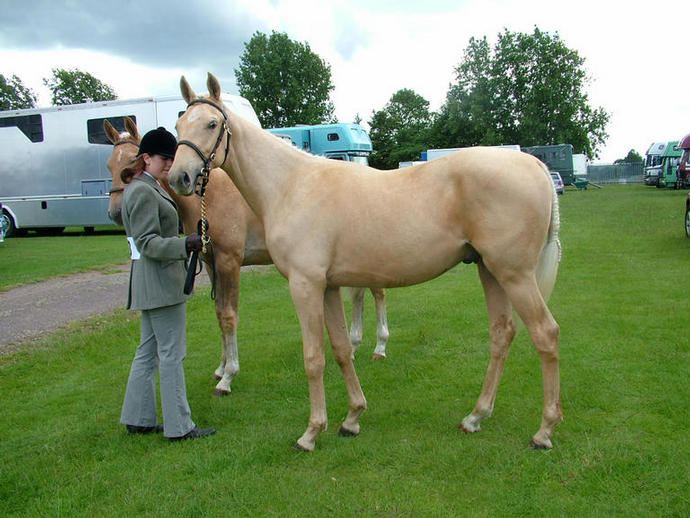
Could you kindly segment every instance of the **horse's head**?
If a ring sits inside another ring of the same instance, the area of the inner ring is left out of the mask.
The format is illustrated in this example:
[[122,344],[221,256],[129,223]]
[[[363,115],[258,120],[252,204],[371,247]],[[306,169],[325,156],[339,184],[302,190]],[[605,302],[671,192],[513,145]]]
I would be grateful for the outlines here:
[[128,165],[137,154],[139,149],[140,136],[135,122],[130,118],[125,116],[125,126],[126,132],[120,134],[107,119],[104,122],[104,129],[107,137],[114,145],[112,153],[107,162],[107,166],[110,171],[112,178],[112,185],[110,191],[110,199],[109,203],[108,214],[111,220],[118,225],[122,225],[122,216],[121,212],[122,196],[125,185],[121,178],[120,174],[123,168]]
[[231,133],[226,109],[221,98],[221,89],[218,80],[209,72],[207,84],[210,95],[198,98],[183,75],[180,83],[182,95],[188,105],[186,112],[178,119],[176,126],[178,137],[178,150],[168,176],[170,185],[175,192],[182,195],[192,195],[199,180],[208,179],[208,174],[212,168],[221,166],[227,160],[230,149],[230,139]]

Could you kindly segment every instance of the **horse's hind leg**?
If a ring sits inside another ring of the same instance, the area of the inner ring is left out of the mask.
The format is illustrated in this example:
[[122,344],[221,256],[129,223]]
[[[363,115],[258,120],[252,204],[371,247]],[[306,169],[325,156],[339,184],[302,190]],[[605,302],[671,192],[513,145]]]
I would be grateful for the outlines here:
[[340,434],[348,436],[359,434],[360,426],[358,421],[360,416],[366,408],[366,401],[356,374],[351,353],[352,349],[348,335],[344,310],[339,288],[329,288],[325,290],[324,305],[324,315],[326,327],[328,331],[334,355],[344,377],[349,397],[349,411],[345,421],[341,424]]
[[351,288],[352,304],[352,310],[350,332],[350,339],[352,346],[352,356],[353,358],[363,339],[363,311],[365,288],[357,287]]
[[215,373],[215,377],[219,380],[215,388],[215,395],[228,395],[231,391],[231,383],[240,371],[237,339],[238,309],[240,268],[238,263],[224,266],[222,271],[216,275],[216,314],[222,336],[222,355],[221,362]]
[[480,279],[484,289],[490,322],[490,351],[491,355],[488,369],[482,389],[474,410],[462,420],[460,427],[464,432],[475,432],[480,430],[480,424],[482,419],[491,415],[494,405],[495,397],[512,341],[515,335],[515,327],[512,316],[512,307],[506,293],[481,261],[478,266]]
[[556,426],[562,419],[562,411],[560,399],[559,358],[558,338],[559,334],[559,327],[554,319],[540,294],[535,280],[528,280],[518,283],[506,283],[505,287],[516,310],[530,333],[533,343],[541,358],[542,368],[543,392],[544,396],[542,422],[540,429],[533,437],[530,445],[535,448],[552,448],[551,436]]
[[386,357],[386,347],[389,336],[386,308],[385,291],[383,288],[370,288],[370,289],[375,301],[377,320],[377,345],[373,354],[373,359],[380,359]]

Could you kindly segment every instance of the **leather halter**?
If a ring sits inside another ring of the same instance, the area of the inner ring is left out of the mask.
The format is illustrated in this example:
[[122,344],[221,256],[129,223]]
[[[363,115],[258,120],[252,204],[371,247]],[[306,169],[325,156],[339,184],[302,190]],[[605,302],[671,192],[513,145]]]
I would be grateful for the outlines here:
[[229,151],[230,138],[232,133],[228,125],[228,119],[227,114],[222,106],[210,100],[202,98],[193,100],[188,104],[188,108],[194,104],[201,103],[207,104],[217,109],[223,116],[224,120],[215,144],[210,154],[207,158],[200,148],[194,143],[188,140],[179,140],[176,146],[185,145],[192,148],[202,160],[204,164],[203,168],[200,170],[202,179],[201,184],[197,189],[198,175],[195,184],[195,193],[203,197],[209,177],[211,166],[219,146],[225,133],[226,137],[225,154],[223,161],[220,165],[224,164],[227,159]]
[[[125,144],[131,144],[137,147],[138,148],[139,147],[139,143],[133,140],[129,139],[125,139],[117,142],[112,145],[115,147]],[[115,188],[111,188],[109,192],[109,196],[115,193],[124,191],[124,187],[117,187]]]
[[129,139],[123,139],[125,140],[121,140],[113,144],[114,147],[125,144],[131,144],[137,146],[135,147],[139,147],[139,143],[133,140]]

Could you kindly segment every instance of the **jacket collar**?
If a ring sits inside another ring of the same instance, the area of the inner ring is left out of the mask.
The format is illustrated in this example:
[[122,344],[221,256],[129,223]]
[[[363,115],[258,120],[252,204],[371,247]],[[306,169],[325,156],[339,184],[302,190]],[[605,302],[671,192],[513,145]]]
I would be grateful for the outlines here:
[[176,207],[176,204],[170,195],[154,177],[148,173],[145,172],[134,178],[145,183],[149,185],[155,189],[155,190]]

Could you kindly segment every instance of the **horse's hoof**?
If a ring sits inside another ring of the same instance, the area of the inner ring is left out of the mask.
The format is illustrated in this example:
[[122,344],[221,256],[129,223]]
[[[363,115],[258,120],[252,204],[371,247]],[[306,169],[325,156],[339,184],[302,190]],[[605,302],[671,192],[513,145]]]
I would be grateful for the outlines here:
[[386,357],[385,355],[376,353],[374,355],[373,353],[372,360],[374,360],[385,359]]
[[218,380],[222,379],[222,375],[220,375],[216,373],[214,373],[214,379]]
[[339,430],[338,435],[342,437],[354,437],[358,435],[358,432],[355,432],[347,429],[343,427],[342,426]]
[[219,397],[228,396],[230,393],[230,391],[228,390],[215,389],[214,393],[214,397]]
[[314,450],[305,447],[299,444],[299,442],[297,442],[293,445],[293,449],[297,451],[304,452],[311,452]]
[[478,425],[475,425],[471,423],[466,419],[465,419],[458,425],[458,429],[459,429],[465,433],[469,433],[468,434],[477,432],[482,428]]
[[528,445],[533,449],[538,450],[549,450],[553,448],[553,446],[539,443],[537,443],[533,438]]

